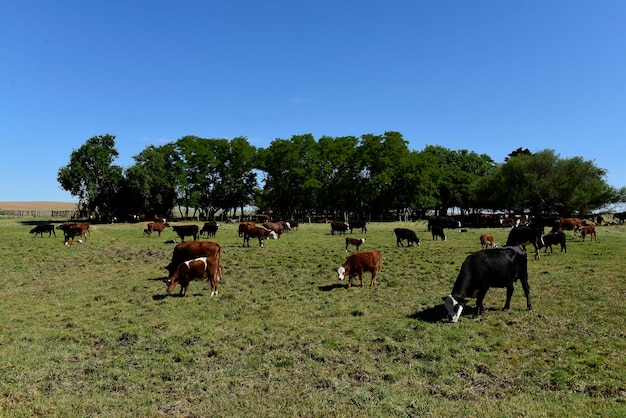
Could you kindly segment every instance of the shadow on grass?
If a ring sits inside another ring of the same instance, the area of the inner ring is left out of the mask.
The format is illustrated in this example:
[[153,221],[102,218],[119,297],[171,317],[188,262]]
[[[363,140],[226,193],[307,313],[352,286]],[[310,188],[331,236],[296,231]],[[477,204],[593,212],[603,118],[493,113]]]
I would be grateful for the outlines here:
[[347,283],[346,285],[337,283],[334,284],[325,286],[320,286],[318,287],[320,291],[328,292],[329,291],[340,288],[345,289],[347,288]]
[[408,316],[410,318],[430,323],[447,322],[447,311],[444,304],[440,304],[414,313]]

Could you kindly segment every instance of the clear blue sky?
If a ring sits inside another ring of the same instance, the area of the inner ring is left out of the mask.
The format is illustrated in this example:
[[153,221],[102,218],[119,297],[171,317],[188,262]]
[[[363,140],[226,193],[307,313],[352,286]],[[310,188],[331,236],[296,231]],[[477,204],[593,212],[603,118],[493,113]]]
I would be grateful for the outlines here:
[[580,156],[609,171],[607,183],[619,188],[626,184],[626,1],[544,1],[398,0],[378,1],[201,1],[49,1],[3,1],[0,6],[0,201],[76,200],[58,187],[57,170],[68,163],[70,154],[95,135],[114,134],[120,157],[115,163],[126,168],[134,163],[132,157],[148,146],[172,142],[186,135],[213,138],[247,137],[254,146],[267,147],[273,139],[303,134],[338,136],[400,131],[415,151],[433,145],[485,153],[498,162],[520,146],[533,152],[551,148],[563,158]]

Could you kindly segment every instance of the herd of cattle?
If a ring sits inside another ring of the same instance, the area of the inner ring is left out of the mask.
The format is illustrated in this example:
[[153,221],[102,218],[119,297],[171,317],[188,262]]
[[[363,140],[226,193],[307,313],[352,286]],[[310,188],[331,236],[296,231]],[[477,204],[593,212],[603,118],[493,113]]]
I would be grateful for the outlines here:
[[[503,309],[508,311],[516,280],[521,282],[527,301],[527,309],[531,310],[530,291],[528,282],[526,246],[532,245],[535,251],[534,258],[539,261],[541,248],[552,250],[552,245],[559,245],[562,252],[567,252],[565,231],[573,231],[574,236],[580,232],[583,242],[588,235],[591,240],[598,240],[595,225],[585,223],[581,218],[539,217],[521,226],[519,221],[512,224],[499,222],[498,226],[511,226],[506,243],[500,247],[491,235],[484,234],[480,236],[481,251],[470,254],[464,261],[450,294],[443,298],[450,322],[457,322],[463,310],[466,298],[476,298],[475,317],[483,312],[483,300],[489,288],[506,288],[506,300]],[[211,284],[211,296],[216,296],[218,283],[223,274],[223,267],[221,263],[221,246],[216,242],[198,240],[205,233],[209,238],[214,237],[221,226],[216,221],[206,222],[201,229],[196,225],[171,225],[163,219],[148,223],[143,232],[146,238],[156,231],[159,237],[166,228],[171,228],[181,240],[174,248],[171,261],[166,268],[169,274],[165,281],[168,294],[179,284],[181,296],[186,296],[190,282],[195,279],[207,279]],[[345,237],[345,250],[354,245],[356,249],[337,270],[338,280],[348,279],[348,288],[352,287],[352,280],[358,276],[362,287],[364,273],[371,273],[370,287],[376,285],[376,273],[382,270],[382,258],[379,250],[359,251],[366,238]],[[250,246],[249,238],[257,238],[261,248],[265,239],[278,239],[284,233],[299,225],[295,222],[280,221],[276,222],[265,221],[260,225],[255,222],[240,222],[238,229],[239,237],[243,237],[242,246]],[[90,234],[90,224],[83,222],[67,222],[59,225],[47,224],[38,225],[30,231],[31,235],[43,237],[44,232],[56,237],[55,229],[63,231],[65,245],[84,242]],[[433,217],[428,220],[428,228],[434,240],[446,240],[445,229],[457,229],[462,232],[468,231],[459,219],[450,217]],[[360,230],[362,234],[367,232],[366,221],[352,221],[348,222],[331,222],[330,235],[345,235],[346,231]],[[394,228],[397,247],[420,245],[416,232],[407,228]],[[491,224],[490,218],[486,217],[480,225]],[[545,226],[550,228],[548,234],[544,233]],[[185,237],[192,237],[192,241],[185,242]]]

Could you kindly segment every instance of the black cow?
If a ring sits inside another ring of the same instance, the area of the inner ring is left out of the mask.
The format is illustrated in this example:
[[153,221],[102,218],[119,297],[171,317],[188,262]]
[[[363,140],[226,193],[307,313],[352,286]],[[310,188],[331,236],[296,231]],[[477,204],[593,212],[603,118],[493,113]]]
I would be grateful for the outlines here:
[[476,308],[475,317],[479,317],[484,310],[483,301],[488,289],[492,287],[501,288],[506,288],[506,300],[502,311],[510,310],[510,302],[514,289],[514,283],[519,279],[525,293],[528,311],[532,309],[530,298],[530,288],[528,283],[527,260],[527,253],[518,247],[503,247],[483,250],[471,254],[467,257],[462,265],[458,276],[454,284],[451,294],[443,298],[450,322],[457,322],[463,310],[466,298],[476,298]]
[[429,232],[433,226],[438,226],[444,228],[461,228],[461,222],[456,219],[452,217],[444,216],[433,216],[428,219],[428,223],[427,227]]
[[361,233],[367,233],[366,221],[358,220],[353,220],[349,221],[349,227],[351,235],[353,233],[353,229],[357,229],[359,228],[361,229]]
[[525,246],[532,244],[535,249],[535,260],[540,260],[539,249],[544,246],[542,236],[542,228],[539,226],[532,226],[525,226],[515,227],[510,230],[505,246],[522,246],[525,250]]
[[206,222],[200,230],[199,232],[199,236],[202,236],[204,232],[205,233],[207,234],[207,237],[215,237],[216,233],[218,230],[220,226],[217,222],[213,221],[209,221],[211,222]]
[[340,236],[341,234],[345,235],[345,233],[349,228],[349,224],[342,222],[332,222],[331,225],[331,235],[334,235],[336,231]]
[[446,236],[444,232],[444,229],[440,226],[435,225],[431,226],[431,231],[433,240],[437,240],[435,239],[440,238],[444,241],[446,240]]
[[566,245],[566,237],[564,232],[557,232],[555,233],[551,233],[543,236],[543,240],[545,247],[544,254],[547,250],[549,247],[552,254],[552,245],[559,244],[561,248],[561,252],[567,252]]
[[192,236],[195,242],[198,238],[199,227],[196,225],[176,225],[171,228],[177,233],[183,243],[185,236]]
[[41,224],[36,226],[29,232],[29,236],[30,235],[34,234],[35,238],[39,233],[42,238],[44,232],[48,232],[49,236],[50,237],[53,233],[56,238],[55,226],[52,224]]
[[412,246],[414,242],[418,246],[420,245],[420,241],[415,232],[412,230],[404,228],[395,228],[393,232],[396,236],[397,242],[397,246],[404,246],[402,242],[403,240],[407,240],[407,246]]

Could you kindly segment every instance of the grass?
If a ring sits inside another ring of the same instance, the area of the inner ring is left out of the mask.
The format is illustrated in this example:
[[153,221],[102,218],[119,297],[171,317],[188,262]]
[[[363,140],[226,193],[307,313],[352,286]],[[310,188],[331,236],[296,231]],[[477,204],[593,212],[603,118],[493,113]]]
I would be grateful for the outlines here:
[[[94,225],[84,245],[62,246],[62,237],[30,238],[28,221],[0,218],[2,266],[5,278],[0,309],[0,416],[295,416],[314,417],[393,416],[406,417],[487,416],[626,416],[626,331],[623,314],[626,291],[626,230],[623,226],[599,228],[599,242],[584,242],[568,233],[568,253],[542,254],[541,261],[528,260],[533,311],[526,311],[521,285],[516,287],[510,312],[500,312],[505,297],[503,289],[491,289],[484,302],[487,309],[480,321],[472,320],[472,304],[457,324],[446,324],[442,298],[449,293],[465,255],[480,249],[478,236],[486,231],[503,243],[507,233],[505,229],[449,231],[447,242],[429,240],[424,223],[370,224],[363,250],[378,248],[384,259],[376,288],[355,286],[348,291],[333,271],[346,259],[343,237],[329,235],[329,225],[306,224],[261,248],[251,240],[251,248],[242,248],[235,225],[222,225],[216,239],[222,246],[225,277],[219,284],[219,296],[211,297],[208,282],[192,282],[187,299],[167,294],[162,279],[174,245],[164,243],[175,236],[169,228],[161,237],[142,238],[143,224]],[[397,248],[391,230],[398,225],[415,229],[422,240],[421,247]]]

